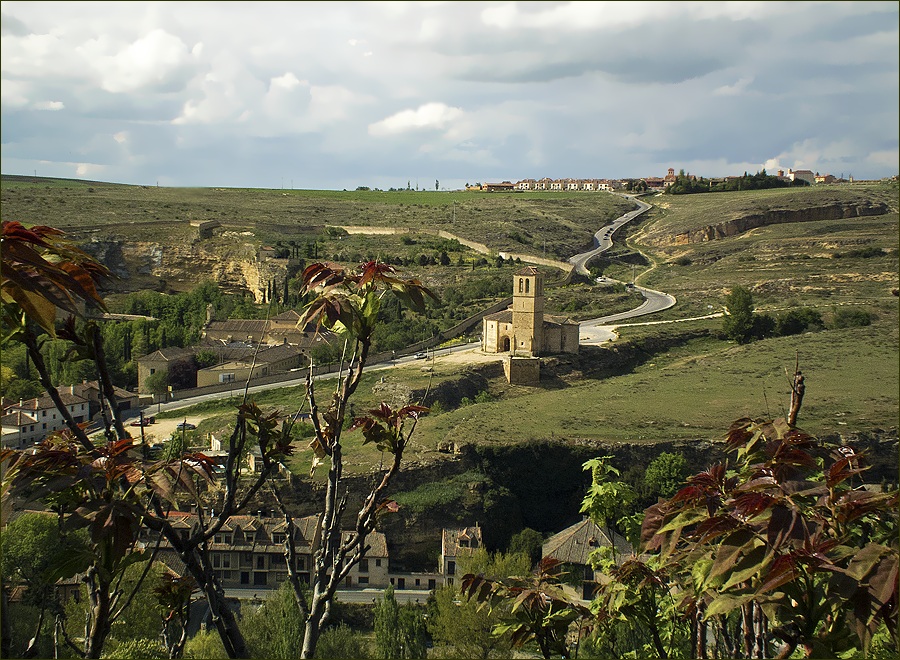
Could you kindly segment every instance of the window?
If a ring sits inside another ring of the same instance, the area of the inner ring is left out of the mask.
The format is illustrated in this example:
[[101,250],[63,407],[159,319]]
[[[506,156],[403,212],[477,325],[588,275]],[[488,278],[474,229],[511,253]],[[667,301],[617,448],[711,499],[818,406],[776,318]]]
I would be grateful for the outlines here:
[[364,558],[359,561],[358,568],[359,566],[358,571],[362,573],[367,573],[369,570],[368,561],[369,560]]
[[376,559],[375,562],[375,566],[377,567],[381,567],[382,565],[382,560],[380,559]]
[[225,568],[230,568],[231,566],[231,556],[229,553],[225,553],[222,557],[222,567]]
[[152,367],[149,371],[150,375],[156,374],[154,373],[157,371],[153,368]]
[[46,430],[47,428],[47,424],[46,422],[42,424],[42,430]]
[[456,569],[455,561],[448,561],[447,568],[447,574],[453,576],[451,575],[455,575],[455,567]]
[[522,278],[519,279],[519,284],[518,289],[519,293],[522,293],[523,292],[524,282]]
[[276,533],[274,534],[273,535],[273,543],[278,544],[282,544],[285,542],[286,538],[286,534],[282,533]]
[[265,556],[257,556],[256,561],[256,568],[259,569],[264,569],[265,567]]
[[212,553],[212,559],[213,567],[215,568],[219,568],[221,564],[220,561],[220,557],[219,553]]
[[369,584],[369,578],[366,576],[360,576],[358,579],[358,584],[362,585],[365,584]]
[[525,281],[525,293],[529,293],[530,285],[530,281],[531,280],[527,279]]
[[235,378],[235,373],[222,373],[219,377],[219,383],[227,383],[234,382]]
[[301,556],[297,557],[297,569],[300,570],[305,570],[306,568],[306,557],[304,556]]

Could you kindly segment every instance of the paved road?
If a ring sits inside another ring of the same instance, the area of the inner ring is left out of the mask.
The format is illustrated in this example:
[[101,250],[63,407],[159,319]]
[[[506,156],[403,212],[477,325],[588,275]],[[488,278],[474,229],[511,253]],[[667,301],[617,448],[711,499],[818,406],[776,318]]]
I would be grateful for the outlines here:
[[[588,344],[601,343],[615,338],[613,328],[602,327],[614,322],[658,312],[670,308],[676,304],[675,298],[668,294],[635,285],[635,289],[645,297],[644,303],[635,309],[616,314],[584,321],[580,325],[580,342]],[[639,208],[624,214],[608,225],[601,228],[594,236],[594,249],[574,256],[569,259],[579,274],[588,275],[587,263],[612,247],[613,243],[612,236],[618,228],[649,210],[652,206],[632,196],[624,196],[638,204]]]
[[630,195],[622,195],[638,204],[639,208],[624,214],[610,224],[603,227],[594,234],[594,248],[590,251],[573,256],[568,261],[574,265],[576,270],[579,274],[586,275],[590,274],[586,267],[588,262],[613,246],[612,234],[623,225],[649,210],[652,206]]

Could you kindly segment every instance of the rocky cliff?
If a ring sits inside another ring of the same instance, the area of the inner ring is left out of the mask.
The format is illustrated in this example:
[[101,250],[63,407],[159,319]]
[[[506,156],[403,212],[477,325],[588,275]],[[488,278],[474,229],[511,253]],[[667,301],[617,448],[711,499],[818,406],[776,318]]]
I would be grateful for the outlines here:
[[280,259],[257,259],[258,248],[251,237],[237,232],[227,232],[209,239],[190,237],[165,243],[131,239],[115,234],[92,238],[82,243],[81,247],[108,267],[116,278],[108,286],[109,291],[123,293],[150,289],[160,291],[177,292],[188,291],[204,280],[213,280],[224,290],[231,293],[245,292],[253,295],[257,302],[262,302],[263,294],[270,279],[282,282],[287,274],[288,261]]
[[849,219],[857,217],[883,215],[890,212],[889,206],[881,202],[857,202],[855,203],[837,203],[800,209],[773,209],[758,213],[745,215],[715,224],[708,225],[682,233],[657,236],[646,236],[643,240],[646,244],[661,247],[690,244],[720,239],[737,235],[755,228],[782,223],[808,222],[826,220]]

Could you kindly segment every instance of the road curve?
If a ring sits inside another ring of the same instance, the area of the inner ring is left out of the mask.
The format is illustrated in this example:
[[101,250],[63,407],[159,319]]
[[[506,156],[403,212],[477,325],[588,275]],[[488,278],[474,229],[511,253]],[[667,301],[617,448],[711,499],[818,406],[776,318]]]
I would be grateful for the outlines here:
[[[642,287],[634,286],[645,298],[643,304],[632,310],[603,317],[585,320],[580,325],[580,336],[585,342],[604,341],[610,338],[611,331],[597,331],[597,327],[618,321],[654,313],[670,308],[676,304],[676,299],[669,294]],[[612,236],[618,228],[649,210],[652,206],[634,196],[622,195],[638,204],[639,208],[624,214],[611,223],[598,230],[594,236],[594,249],[574,256],[568,259],[574,266],[577,272],[583,275],[590,275],[586,264],[613,246]]]

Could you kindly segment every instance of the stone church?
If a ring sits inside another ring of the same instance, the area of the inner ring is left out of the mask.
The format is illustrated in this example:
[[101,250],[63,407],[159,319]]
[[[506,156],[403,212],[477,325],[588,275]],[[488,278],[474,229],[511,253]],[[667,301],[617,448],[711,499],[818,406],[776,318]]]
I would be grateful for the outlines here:
[[579,323],[564,317],[549,316],[544,314],[544,298],[542,276],[536,267],[528,266],[515,273],[513,280],[513,303],[512,308],[483,317],[482,350],[488,353],[507,353],[536,357],[564,353],[577,353],[579,346]]

